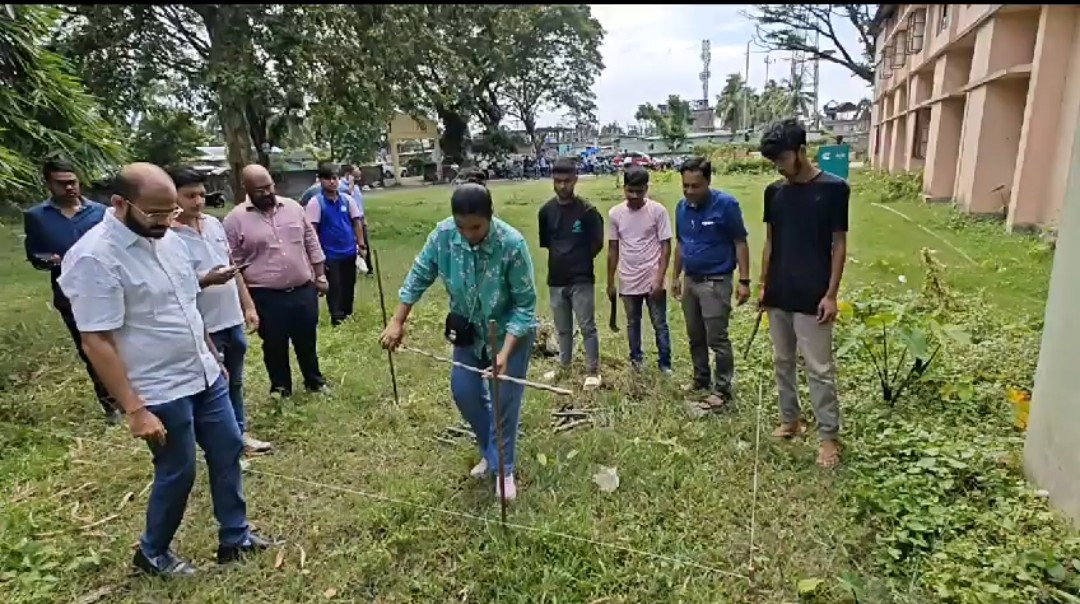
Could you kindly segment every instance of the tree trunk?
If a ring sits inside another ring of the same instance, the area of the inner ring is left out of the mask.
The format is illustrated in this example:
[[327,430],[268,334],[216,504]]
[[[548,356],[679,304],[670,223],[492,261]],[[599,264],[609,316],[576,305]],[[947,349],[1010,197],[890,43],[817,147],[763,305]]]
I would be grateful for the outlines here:
[[451,162],[460,164],[464,161],[465,141],[468,131],[467,120],[457,112],[447,107],[437,107],[437,114],[445,130],[440,138],[440,145],[445,158]]
[[244,198],[242,179],[241,173],[244,167],[252,162],[252,144],[249,134],[246,121],[242,113],[227,106],[223,106],[218,113],[226,146],[234,204],[240,203]]

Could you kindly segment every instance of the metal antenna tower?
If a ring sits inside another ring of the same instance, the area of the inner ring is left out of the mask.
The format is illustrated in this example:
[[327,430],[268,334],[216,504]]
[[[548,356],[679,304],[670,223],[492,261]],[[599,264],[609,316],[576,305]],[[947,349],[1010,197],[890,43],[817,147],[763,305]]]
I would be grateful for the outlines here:
[[702,41],[700,57],[703,65],[703,69],[699,75],[699,78],[702,84],[702,90],[703,94],[702,98],[706,107],[709,106],[709,80],[711,76],[710,68],[711,58],[711,45],[710,40],[706,39]]

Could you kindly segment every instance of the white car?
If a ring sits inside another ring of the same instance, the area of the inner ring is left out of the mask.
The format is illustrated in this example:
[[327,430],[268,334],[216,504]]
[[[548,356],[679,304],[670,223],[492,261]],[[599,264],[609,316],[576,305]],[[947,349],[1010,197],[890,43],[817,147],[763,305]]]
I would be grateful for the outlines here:
[[[382,169],[384,178],[389,179],[394,178],[393,168],[392,164],[388,163],[382,163]],[[399,168],[399,174],[398,178],[405,178],[407,175],[407,168],[403,166]]]

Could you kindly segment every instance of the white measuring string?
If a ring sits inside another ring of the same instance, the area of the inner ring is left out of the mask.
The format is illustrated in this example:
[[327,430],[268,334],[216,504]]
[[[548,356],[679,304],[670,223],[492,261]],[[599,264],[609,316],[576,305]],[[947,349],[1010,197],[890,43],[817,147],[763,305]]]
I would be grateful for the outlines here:
[[[440,508],[399,499],[376,493],[371,493],[350,487],[337,484],[330,484],[248,467],[244,473],[292,482],[326,490],[341,492],[376,501],[413,508],[439,514],[471,520],[487,525],[504,526],[511,529],[538,534],[591,545],[595,547],[619,551],[674,564],[693,568],[723,576],[749,581],[749,576],[681,558],[638,549],[618,544],[591,539],[587,537],[521,524],[509,522],[504,525],[497,519],[491,519],[468,513]],[[110,448],[134,452],[142,452],[143,448],[120,445],[97,439],[16,424],[0,419],[0,423],[20,429],[58,438],[91,443]]]
[[760,372],[758,378],[755,437],[753,469],[751,510],[749,536],[749,558],[748,569],[753,570],[754,566],[756,527],[756,514],[759,485],[759,472],[762,414],[763,400],[763,392],[764,376]]

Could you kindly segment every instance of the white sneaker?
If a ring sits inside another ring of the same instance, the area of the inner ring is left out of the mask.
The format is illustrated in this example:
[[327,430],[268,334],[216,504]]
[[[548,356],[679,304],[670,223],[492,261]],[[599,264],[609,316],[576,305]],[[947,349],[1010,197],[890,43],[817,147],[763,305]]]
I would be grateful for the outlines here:
[[270,451],[274,448],[270,443],[256,439],[247,434],[243,434],[243,441],[245,450],[250,453],[265,453]]
[[485,477],[488,472],[488,463],[486,459],[483,459],[471,469],[469,473],[470,477],[479,479]]
[[597,389],[601,386],[602,382],[600,375],[593,375],[585,378],[584,383],[584,390],[588,391]]
[[[505,491],[503,499],[508,502],[516,500],[517,490],[513,474],[507,474],[504,478]],[[497,477],[495,486],[496,496],[499,496],[499,485]]]

